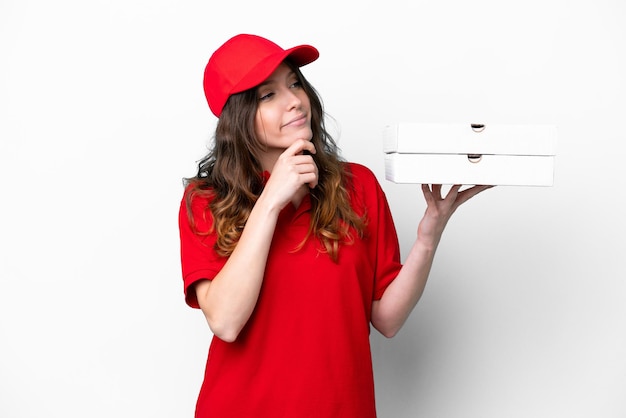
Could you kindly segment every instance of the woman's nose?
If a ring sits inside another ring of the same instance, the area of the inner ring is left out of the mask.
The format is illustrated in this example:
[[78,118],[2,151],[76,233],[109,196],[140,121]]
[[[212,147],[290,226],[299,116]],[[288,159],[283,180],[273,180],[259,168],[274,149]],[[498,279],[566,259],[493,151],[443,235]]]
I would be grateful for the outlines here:
[[302,101],[298,95],[294,92],[288,88],[286,98],[287,96],[287,105],[288,109],[298,108],[301,105]]

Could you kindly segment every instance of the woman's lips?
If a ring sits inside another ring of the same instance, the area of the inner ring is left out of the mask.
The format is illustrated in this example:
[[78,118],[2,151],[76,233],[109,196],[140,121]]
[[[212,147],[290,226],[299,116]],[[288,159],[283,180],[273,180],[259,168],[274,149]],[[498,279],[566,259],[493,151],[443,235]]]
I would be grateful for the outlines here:
[[306,115],[301,115],[297,117],[284,124],[283,127],[294,126],[301,126],[307,122],[307,120]]

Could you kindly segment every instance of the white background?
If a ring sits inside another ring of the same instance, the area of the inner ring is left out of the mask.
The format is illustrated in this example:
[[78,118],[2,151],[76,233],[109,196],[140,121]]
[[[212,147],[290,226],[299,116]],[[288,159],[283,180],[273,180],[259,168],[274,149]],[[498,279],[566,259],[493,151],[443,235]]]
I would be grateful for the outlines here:
[[378,1],[340,2],[128,0],[1,0],[0,7],[0,417],[191,417],[202,376],[210,334],[200,313],[184,306],[178,254],[177,215],[184,177],[193,175],[197,161],[205,154],[215,122],[206,104],[201,87],[203,68],[211,52],[230,36],[242,32],[261,34],[286,47],[309,42],[320,49],[321,59],[303,69],[323,97],[344,156],[373,169],[387,193],[405,255],[425,207],[418,185],[395,185],[384,179],[381,131],[384,124],[399,122],[547,123],[560,128],[554,188],[499,187],[481,195],[456,212],[444,235],[426,293],[400,335],[390,341],[372,333],[379,413],[380,418],[626,417],[626,290],[624,198],[626,124],[626,5],[619,0],[435,1]]

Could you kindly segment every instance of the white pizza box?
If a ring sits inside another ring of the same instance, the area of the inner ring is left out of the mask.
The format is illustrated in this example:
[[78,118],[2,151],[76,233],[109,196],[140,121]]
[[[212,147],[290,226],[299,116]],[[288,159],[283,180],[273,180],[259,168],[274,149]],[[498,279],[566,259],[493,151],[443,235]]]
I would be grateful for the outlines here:
[[402,123],[385,127],[384,132],[383,147],[385,154],[385,178],[396,183],[451,184],[468,184],[522,186],[553,186],[557,134],[556,127],[551,125],[513,125]]

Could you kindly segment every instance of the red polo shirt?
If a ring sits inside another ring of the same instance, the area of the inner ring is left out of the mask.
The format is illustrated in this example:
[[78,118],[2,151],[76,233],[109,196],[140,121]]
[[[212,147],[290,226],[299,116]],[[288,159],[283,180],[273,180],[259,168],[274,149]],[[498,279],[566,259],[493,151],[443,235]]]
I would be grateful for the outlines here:
[[[352,244],[340,247],[338,263],[334,263],[327,254],[320,252],[322,245],[316,238],[310,238],[300,251],[292,251],[303,239],[309,226],[311,205],[308,194],[297,209],[290,204],[280,213],[267,262],[264,281],[255,310],[235,342],[227,343],[214,336],[209,350],[204,379],[197,403],[196,418],[307,418],[372,418],[376,416],[373,375],[369,339],[372,301],[380,298],[401,267],[397,235],[385,195],[372,172],[362,165],[347,164],[353,175],[351,202],[357,213],[367,215],[366,234]],[[199,307],[191,284],[202,279],[213,279],[227,260],[213,251],[216,235],[201,237],[191,231],[183,198],[179,217],[182,269],[186,302],[193,307]],[[211,217],[207,212],[208,199],[195,198],[192,204],[193,215],[198,229],[206,230],[210,227]]]

